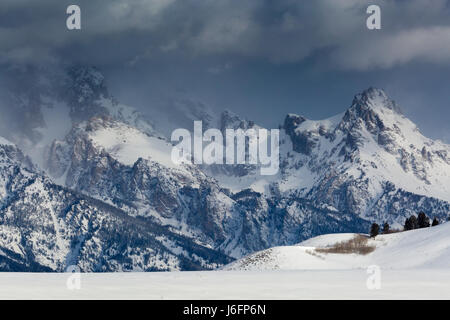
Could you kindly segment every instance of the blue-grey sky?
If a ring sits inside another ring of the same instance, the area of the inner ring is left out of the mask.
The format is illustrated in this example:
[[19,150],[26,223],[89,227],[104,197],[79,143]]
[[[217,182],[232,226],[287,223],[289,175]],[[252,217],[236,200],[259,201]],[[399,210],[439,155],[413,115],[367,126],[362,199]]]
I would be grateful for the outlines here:
[[[286,113],[298,113],[313,119],[328,117],[344,111],[350,104],[355,94],[370,86],[383,88],[419,126],[426,135],[450,142],[450,111],[449,100],[450,76],[450,6],[447,0],[387,0],[383,1],[355,0],[173,0],[73,0],[2,0],[0,4],[0,64],[2,68],[13,66],[33,64],[46,67],[62,67],[73,64],[95,65],[101,69],[107,77],[111,90],[120,100],[145,110],[156,107],[165,99],[179,95],[203,102],[217,109],[229,109],[268,126],[275,126],[282,122]],[[81,8],[82,30],[67,31],[65,23],[68,4],[78,4]],[[381,30],[367,30],[366,25],[366,9],[370,3],[381,6]]]

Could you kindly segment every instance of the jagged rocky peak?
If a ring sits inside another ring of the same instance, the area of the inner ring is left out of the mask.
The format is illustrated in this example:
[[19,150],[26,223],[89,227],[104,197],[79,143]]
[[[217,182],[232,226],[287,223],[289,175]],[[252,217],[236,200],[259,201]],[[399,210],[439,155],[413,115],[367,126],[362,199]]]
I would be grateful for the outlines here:
[[80,103],[91,100],[98,99],[102,95],[106,97],[109,95],[106,85],[104,75],[95,67],[71,67],[68,71],[68,75],[70,83],[70,88],[73,92],[77,96]]
[[421,149],[423,144],[433,144],[433,141],[423,136],[415,124],[405,116],[398,105],[391,99],[390,99],[382,89],[369,88],[360,94],[356,95],[351,106],[346,112],[336,129],[347,135],[348,141],[354,146],[366,143],[372,139],[380,146],[390,153],[396,155],[400,149],[409,149],[411,145]]
[[103,74],[96,67],[72,67],[67,71],[66,90],[68,98],[68,103],[70,107],[70,116],[74,122],[80,122],[97,115],[103,115],[108,114],[108,110],[99,101],[103,98],[110,98]]
[[253,128],[256,124],[252,121],[248,120],[244,120],[236,114],[229,110],[226,110],[222,112],[220,119],[220,126],[222,131],[225,131],[227,129],[246,129]]
[[[107,107],[113,104],[113,100],[109,94],[104,77],[100,71],[94,67],[72,67],[67,69],[35,69],[31,68],[6,74],[8,85],[4,87],[5,93],[0,98],[0,104],[7,108],[0,120],[0,135],[5,136],[26,151],[33,149],[36,144],[40,143],[51,135],[57,135],[64,131],[59,124],[54,122],[65,122],[66,127],[70,127],[70,122],[77,123],[88,119],[93,116],[101,114],[108,114]],[[106,98],[108,103],[103,103]]]
[[94,132],[100,129],[116,126],[119,124],[110,116],[108,115],[98,115],[100,116],[93,117],[91,118],[79,127],[84,128],[86,132]]
[[354,97],[352,104],[344,113],[324,120],[310,120],[296,114],[288,114],[285,119],[283,127],[286,133],[291,139],[294,151],[309,156],[323,138],[332,143],[338,136],[342,143],[342,150],[340,154],[348,156],[357,151],[364,145],[373,141],[392,154],[397,154],[400,147],[399,142],[403,141],[405,146],[410,144],[423,143],[429,140],[422,136],[415,124],[405,117],[397,104],[387,96],[383,89],[369,88]]
[[316,121],[314,120],[309,120],[305,117],[294,114],[288,114],[284,121],[283,128],[288,136],[290,137],[293,144],[293,150],[301,154],[310,155],[317,142],[320,137],[333,138],[333,131],[336,126],[337,120],[341,119],[340,115],[328,119]]
[[301,124],[308,120],[304,117],[299,115],[293,114],[288,114],[285,118],[284,122],[283,127],[287,134],[291,137],[295,135],[297,130]]
[[6,146],[13,145],[13,143],[6,139],[0,136],[0,146]]
[[384,90],[372,87],[371,87],[358,94],[355,96],[353,101],[352,106],[357,106],[375,109],[375,110],[379,110],[381,108],[386,108],[391,110],[399,114],[403,114],[400,108],[392,99],[390,99],[387,95]]
[[63,140],[54,140],[48,148],[45,157],[45,161],[44,168],[51,177],[55,179],[61,178],[66,173],[71,162],[75,162],[87,156],[93,157],[98,153],[92,145],[87,134],[89,132],[93,132],[101,128],[105,128],[112,120],[108,115],[94,117],[81,123],[74,125],[70,131]]
[[308,155],[310,154],[312,149],[315,145],[313,141],[310,141],[308,133],[298,132],[297,130],[301,124],[308,120],[301,116],[293,114],[288,114],[285,119],[283,127],[289,137],[290,137],[293,144],[293,148],[296,152]]
[[202,120],[207,127],[213,124],[214,118],[211,114],[212,112],[204,103],[193,99],[184,98],[184,99],[177,100],[173,102],[176,107],[177,112],[185,113],[187,117],[191,120]]
[[364,132],[370,133],[379,144],[394,151],[392,145],[395,140],[395,136],[404,136],[402,130],[409,132],[409,131],[418,132],[416,126],[404,116],[398,105],[392,100],[387,95],[383,90],[371,87],[355,96],[350,107],[346,111],[345,113],[328,119],[317,121],[313,121],[300,116],[290,114],[286,118],[284,124],[284,128],[294,143],[294,150],[300,153],[309,155],[312,149],[316,144],[317,139],[324,137],[332,141],[338,134],[344,134],[349,150],[355,150],[368,139]]
[[25,156],[21,150],[14,144],[8,140],[0,136],[0,167],[8,166],[12,164],[16,165],[20,165],[27,169],[34,170],[34,167],[29,157]]
[[355,128],[360,130],[364,125],[368,131],[375,134],[381,130],[384,130],[390,124],[387,118],[398,117],[403,117],[403,113],[397,104],[387,96],[387,95],[383,90],[374,88],[371,87],[354,97],[351,107],[345,113],[341,123],[339,124],[338,129],[347,132]]

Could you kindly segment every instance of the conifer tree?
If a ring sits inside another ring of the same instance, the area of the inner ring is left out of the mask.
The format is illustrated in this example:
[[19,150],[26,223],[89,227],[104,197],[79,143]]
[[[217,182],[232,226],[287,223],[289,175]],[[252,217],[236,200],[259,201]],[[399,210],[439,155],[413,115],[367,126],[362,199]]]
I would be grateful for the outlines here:
[[435,217],[432,222],[432,226],[436,226],[439,225],[439,222],[437,218]]
[[377,223],[373,223],[370,230],[370,237],[375,238],[379,233],[379,229],[380,229],[378,224]]
[[405,222],[404,229],[406,231],[416,229],[418,228],[418,221],[417,219],[414,215],[409,218],[407,218]]
[[418,226],[419,228],[423,228],[430,227],[430,221],[428,217],[426,216],[424,212],[420,212],[418,215],[418,220],[417,218]]
[[386,221],[383,225],[382,233],[385,234],[389,233],[390,229],[390,227],[388,223]]

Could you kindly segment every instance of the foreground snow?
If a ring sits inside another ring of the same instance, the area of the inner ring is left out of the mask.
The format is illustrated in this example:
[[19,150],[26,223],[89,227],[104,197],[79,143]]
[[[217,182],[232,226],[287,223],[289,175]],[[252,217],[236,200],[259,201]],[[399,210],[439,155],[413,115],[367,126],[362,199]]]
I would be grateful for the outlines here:
[[416,270],[381,270],[381,288],[377,290],[369,290],[365,284],[369,276],[363,268],[358,270],[292,271],[242,272],[222,271],[200,272],[132,273],[81,274],[81,290],[68,290],[65,283],[70,274],[48,274],[0,273],[0,299],[184,299],[188,300],[197,299],[450,299],[450,269]]
[[[294,246],[273,248],[253,254],[226,266],[221,271],[188,272],[144,273],[51,274],[21,273],[0,273],[0,299],[204,299],[450,299],[450,222],[436,227],[380,236],[368,243],[376,247],[375,251],[367,255],[345,254],[326,254],[313,252],[315,248],[326,247],[340,241],[345,241],[355,236],[354,234],[330,234],[316,237]],[[371,284],[375,274],[368,271],[368,266],[377,265],[380,269],[376,275],[381,288],[370,290],[367,284]],[[79,277],[81,286],[79,290],[68,290],[67,280],[74,277]]]

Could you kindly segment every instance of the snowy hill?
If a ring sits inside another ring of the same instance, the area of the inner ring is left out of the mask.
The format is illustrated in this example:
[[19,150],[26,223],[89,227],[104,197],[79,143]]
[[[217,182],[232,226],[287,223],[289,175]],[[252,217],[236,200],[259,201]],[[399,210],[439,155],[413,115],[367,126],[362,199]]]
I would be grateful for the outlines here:
[[376,247],[374,251],[366,255],[334,253],[324,253],[315,249],[328,248],[337,243],[351,239],[358,234],[329,234],[316,237],[302,242],[296,246],[276,247],[255,253],[224,267],[223,270],[256,270],[261,271],[266,270],[312,270],[357,269],[366,268],[371,265],[376,265],[383,269],[433,268],[450,269],[450,222],[434,227],[384,235],[379,235],[374,239],[369,240],[368,245]]

